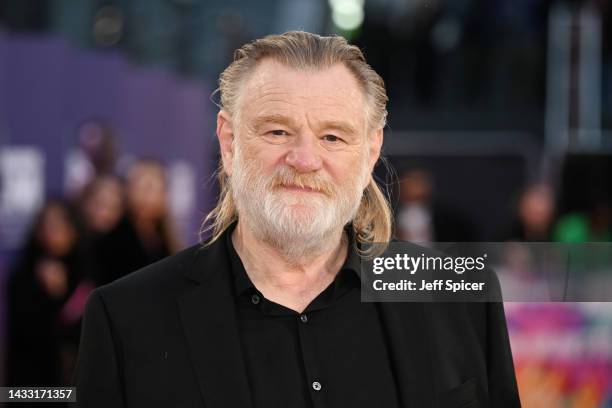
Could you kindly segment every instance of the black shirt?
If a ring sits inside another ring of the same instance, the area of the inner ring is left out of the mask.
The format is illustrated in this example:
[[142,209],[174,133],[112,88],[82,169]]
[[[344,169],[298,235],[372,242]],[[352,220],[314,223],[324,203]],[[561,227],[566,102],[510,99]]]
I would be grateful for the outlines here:
[[308,305],[302,314],[267,299],[253,284],[232,244],[230,230],[226,235],[226,242],[234,277],[237,308],[237,318],[244,362],[255,408],[350,407],[380,407],[391,408],[399,406],[389,355],[376,304],[360,302],[360,262],[351,237],[347,259],[333,282]]

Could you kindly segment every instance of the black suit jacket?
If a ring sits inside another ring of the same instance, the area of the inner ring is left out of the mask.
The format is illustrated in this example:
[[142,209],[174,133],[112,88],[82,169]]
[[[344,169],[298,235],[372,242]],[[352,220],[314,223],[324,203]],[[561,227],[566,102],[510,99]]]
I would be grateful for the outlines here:
[[[164,407],[251,408],[250,392],[239,341],[229,261],[224,242],[222,238],[209,247],[194,246],[96,290],[91,295],[85,313],[79,357],[74,379],[79,407]],[[402,407],[435,408],[520,407],[502,303],[379,303],[378,307],[388,345]]]

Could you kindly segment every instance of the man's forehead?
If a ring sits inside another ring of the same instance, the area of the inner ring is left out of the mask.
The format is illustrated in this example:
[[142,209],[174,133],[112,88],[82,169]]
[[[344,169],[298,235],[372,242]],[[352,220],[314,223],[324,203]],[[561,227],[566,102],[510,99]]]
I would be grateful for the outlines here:
[[244,85],[241,96],[243,109],[265,110],[266,108],[283,109],[289,110],[306,105],[308,108],[317,110],[334,109],[337,113],[344,112],[348,114],[363,115],[365,104],[365,99],[359,84],[351,72],[344,65],[339,63],[328,68],[303,70],[289,67],[269,58],[259,63]]

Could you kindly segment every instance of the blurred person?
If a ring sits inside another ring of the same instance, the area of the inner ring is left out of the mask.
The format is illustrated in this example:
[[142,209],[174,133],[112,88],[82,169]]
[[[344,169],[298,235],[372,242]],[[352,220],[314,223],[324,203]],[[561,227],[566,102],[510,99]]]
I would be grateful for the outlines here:
[[392,234],[392,215],[387,200],[371,175],[379,158],[386,118],[387,95],[382,79],[369,66],[360,50],[341,37],[325,37],[301,31],[261,38],[240,48],[220,79],[221,104],[217,117],[217,135],[221,149],[219,202],[203,224],[213,233],[210,239],[93,291],[88,303],[75,381],[79,407],[315,407],[417,407],[520,406],[502,303],[386,303],[360,302],[360,257],[376,256],[381,247],[367,244],[389,242]]
[[112,250],[114,235],[114,231],[118,228],[125,211],[124,188],[122,182],[117,176],[105,175],[97,178],[90,182],[82,191],[79,202],[79,207],[84,227],[84,246],[87,254],[89,278],[97,286],[108,282],[108,272],[107,257]]
[[9,288],[9,343],[7,384],[13,386],[59,386],[68,384],[73,369],[80,330],[80,316],[75,317],[71,310],[83,270],[84,261],[79,244],[79,227],[75,211],[61,200],[48,200],[33,223],[32,230],[14,270],[10,277]]
[[[165,170],[162,164],[152,159],[139,159],[134,162],[127,171],[124,184],[125,204],[125,212],[116,226],[100,240],[99,246],[100,256],[98,285],[110,282],[138,269],[161,259],[177,251],[180,247],[173,228],[170,212],[168,206],[168,194]],[[113,203],[114,207],[119,203]],[[105,222],[109,220],[99,220]]]
[[75,198],[81,195],[82,189],[98,176],[111,175],[114,173],[117,159],[116,136],[116,132],[114,128],[108,121],[98,118],[89,118],[79,124],[76,131],[77,135],[77,148],[70,153],[66,165],[65,190],[68,197]]
[[433,185],[430,174],[422,169],[414,169],[403,174],[400,183],[400,206],[397,218],[397,238],[406,241],[424,243],[436,241],[441,242],[468,242],[474,240],[474,232],[466,218],[457,211],[453,211],[441,203],[433,201]]
[[552,228],[555,216],[555,199],[553,190],[549,185],[542,183],[527,186],[520,194],[516,208],[516,213],[515,218],[510,228],[505,231],[499,239],[503,241],[509,240],[513,241],[536,242],[549,242],[552,238]]
[[107,121],[102,119],[92,118],[81,123],[78,128],[78,134],[79,146],[89,159],[97,175],[109,174],[114,171],[117,158],[116,139],[116,132],[112,125]]
[[585,212],[571,212],[560,217],[554,227],[554,240],[560,242],[572,243],[593,242],[612,242],[612,211],[610,201],[605,197],[598,197],[592,200],[589,210]]
[[124,209],[123,187],[121,181],[116,176],[106,175],[94,179],[89,185],[84,188],[81,198],[81,209],[85,226],[90,232],[101,234],[109,233],[118,223],[123,215]]
[[400,208],[398,216],[397,233],[398,238],[408,241],[417,242],[430,242],[434,241],[434,236],[433,217],[430,210],[429,205],[432,187],[430,178],[428,173],[422,170],[414,170],[404,174],[400,182]]

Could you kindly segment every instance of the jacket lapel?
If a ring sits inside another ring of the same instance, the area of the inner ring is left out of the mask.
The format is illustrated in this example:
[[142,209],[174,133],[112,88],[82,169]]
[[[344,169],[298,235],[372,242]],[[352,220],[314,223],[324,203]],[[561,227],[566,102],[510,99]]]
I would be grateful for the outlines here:
[[177,299],[181,320],[187,340],[189,350],[204,403],[207,408],[236,407],[252,407],[247,376],[242,356],[236,319],[234,299],[231,292],[230,267],[224,247],[224,240],[220,239],[208,248],[198,250],[195,259],[187,269],[185,274],[187,278],[195,282],[195,286]]
[[436,406],[434,381],[432,365],[432,358],[425,318],[425,303],[390,303],[382,302],[378,304],[382,324],[387,335],[390,356],[396,379],[400,401],[402,407],[413,407],[424,408]]

